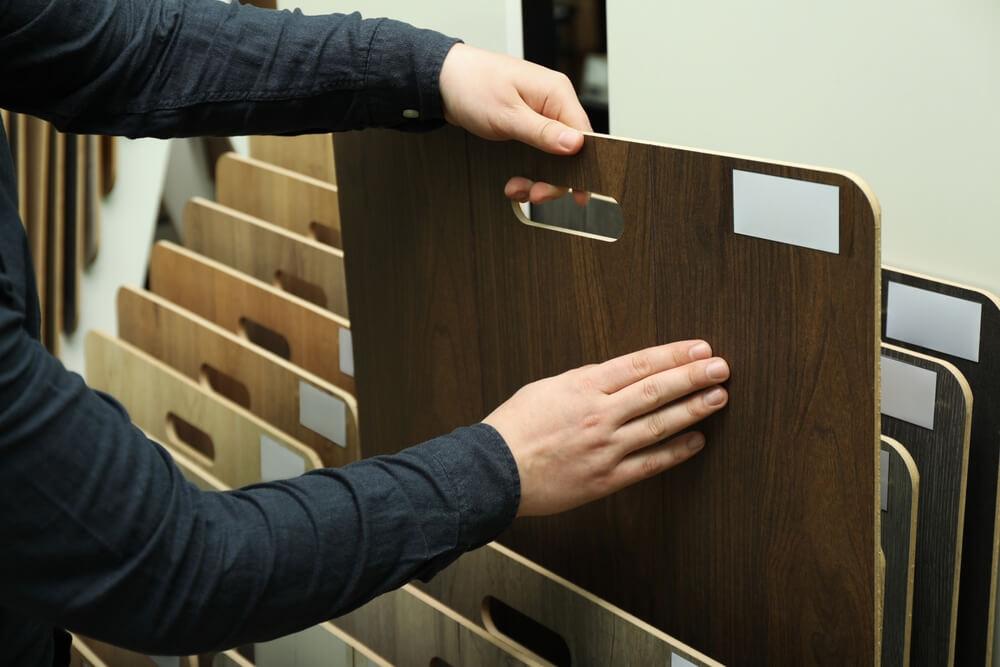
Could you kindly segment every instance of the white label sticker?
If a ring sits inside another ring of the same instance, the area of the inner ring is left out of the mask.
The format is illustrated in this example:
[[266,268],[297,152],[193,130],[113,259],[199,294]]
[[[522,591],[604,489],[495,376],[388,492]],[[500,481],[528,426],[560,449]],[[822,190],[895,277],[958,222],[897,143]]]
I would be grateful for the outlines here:
[[975,362],[979,362],[982,304],[890,281],[886,309],[886,337],[902,341]]
[[292,478],[301,475],[305,472],[305,460],[300,456],[292,452],[265,434],[260,435],[260,472],[262,482],[268,482]]
[[882,356],[881,361],[881,413],[928,429],[933,429],[936,400],[937,373],[902,361]]
[[881,507],[881,511],[887,511],[888,501],[889,466],[889,452],[883,449],[880,453],[880,477]]
[[834,186],[738,170],[733,170],[733,205],[735,233],[839,254],[839,188]]
[[670,667],[697,667],[697,664],[680,655],[676,653],[671,653]]
[[351,331],[342,327],[339,331],[339,360],[341,373],[354,377],[354,360]]
[[346,413],[346,405],[342,400],[303,381],[299,381],[300,408],[299,413],[299,420],[301,425],[319,434],[342,447],[346,447],[347,434]]

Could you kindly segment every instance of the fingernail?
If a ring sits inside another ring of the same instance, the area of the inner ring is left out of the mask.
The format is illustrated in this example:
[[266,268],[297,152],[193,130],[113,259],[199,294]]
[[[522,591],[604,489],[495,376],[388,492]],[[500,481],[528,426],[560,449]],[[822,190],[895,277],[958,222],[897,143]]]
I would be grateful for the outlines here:
[[728,365],[725,361],[720,359],[710,363],[706,369],[707,376],[712,380],[720,381],[726,379],[729,375],[729,369]]
[[687,449],[692,452],[697,451],[703,448],[705,441],[704,435],[697,433],[690,436],[686,444]]
[[571,150],[576,148],[580,137],[580,133],[575,131],[563,131],[559,136],[557,140],[560,146],[567,150]]
[[726,394],[724,390],[716,388],[706,394],[704,399],[706,404],[713,407],[721,405],[725,400]]
[[690,356],[692,360],[696,360],[705,359],[711,356],[711,346],[704,342],[702,342],[693,346],[689,351]]

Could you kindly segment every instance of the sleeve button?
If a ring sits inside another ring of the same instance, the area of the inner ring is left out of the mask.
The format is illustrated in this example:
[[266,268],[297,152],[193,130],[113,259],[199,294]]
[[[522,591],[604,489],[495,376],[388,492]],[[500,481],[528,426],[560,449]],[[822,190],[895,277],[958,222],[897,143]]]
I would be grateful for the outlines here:
[[406,109],[402,111],[402,116],[407,119],[416,119],[420,117],[419,111],[415,109]]

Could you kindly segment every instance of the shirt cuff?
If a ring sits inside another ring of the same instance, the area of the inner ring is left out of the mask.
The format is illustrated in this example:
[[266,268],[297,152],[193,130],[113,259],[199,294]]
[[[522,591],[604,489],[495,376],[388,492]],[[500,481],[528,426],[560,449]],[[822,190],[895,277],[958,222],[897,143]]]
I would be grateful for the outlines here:
[[444,60],[451,48],[461,40],[430,30],[415,28],[407,24],[389,19],[380,19],[373,33],[365,72],[364,89],[368,97],[368,125],[374,127],[392,127],[397,129],[416,130],[432,129],[443,124],[443,106],[440,93],[439,77]]

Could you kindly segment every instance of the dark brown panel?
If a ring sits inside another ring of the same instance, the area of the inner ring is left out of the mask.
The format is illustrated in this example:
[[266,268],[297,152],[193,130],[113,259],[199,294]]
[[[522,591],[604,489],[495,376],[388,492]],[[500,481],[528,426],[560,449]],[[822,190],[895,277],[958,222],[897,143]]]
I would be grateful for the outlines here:
[[68,335],[76,331],[78,322],[82,263],[82,242],[83,170],[83,137],[73,134],[65,135],[64,182],[65,187],[63,200],[64,206],[63,222],[64,258],[63,281],[63,328]]
[[989,665],[991,657],[997,577],[997,501],[997,487],[1000,476],[1000,301],[994,296],[983,291],[885,267],[882,272],[883,309],[891,281],[982,304],[980,359],[975,362],[886,337],[884,314],[882,325],[883,336],[887,340],[952,363],[966,378],[975,398],[972,418],[961,569],[955,655],[955,665]]
[[[593,136],[575,158],[548,157],[520,145],[484,142],[449,129],[420,137],[381,132],[336,137],[349,295],[357,344],[357,378],[367,452],[389,452],[479,418],[526,382],[661,342],[703,337],[732,365],[730,408],[704,425],[710,444],[697,460],[609,499],[558,517],[518,521],[500,541],[723,662],[787,664],[873,663],[875,654],[877,249],[878,217],[863,189],[846,175]],[[839,186],[842,249],[837,255],[732,234],[732,169],[736,168]],[[522,225],[501,193],[506,178],[517,174],[608,195],[622,204],[623,237],[612,243]]]
[[54,126],[49,125],[49,156],[46,219],[47,228],[46,239],[46,269],[47,273],[45,302],[46,306],[46,330],[45,337],[48,342],[48,349],[56,356],[60,354],[61,338],[63,327],[63,279],[65,246],[64,241],[65,189],[64,185],[65,171],[65,136],[56,131]]

